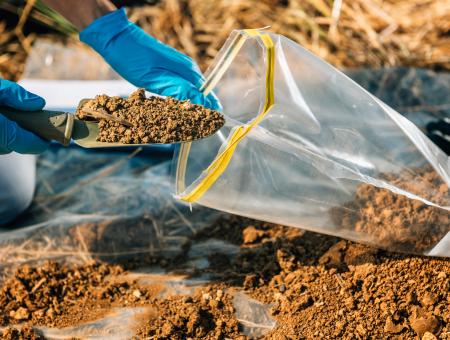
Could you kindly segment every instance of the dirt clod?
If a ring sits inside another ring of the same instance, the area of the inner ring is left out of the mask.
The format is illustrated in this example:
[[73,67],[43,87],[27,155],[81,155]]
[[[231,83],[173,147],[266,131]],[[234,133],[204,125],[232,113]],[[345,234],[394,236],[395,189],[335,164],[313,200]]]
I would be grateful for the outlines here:
[[405,326],[402,324],[395,324],[392,318],[388,317],[385,324],[384,331],[387,333],[398,334],[402,332],[404,330]]
[[426,316],[415,318],[411,318],[410,322],[411,326],[418,336],[420,337],[427,333],[437,334],[439,330],[440,326],[440,323],[438,319],[433,315],[426,315]]
[[433,334],[429,332],[425,332],[421,339],[422,340],[437,340],[437,337]]
[[27,309],[23,307],[19,307],[16,311],[12,310],[10,312],[10,317],[11,317],[17,320],[27,320],[29,317],[29,313]]
[[243,234],[244,243],[249,244],[254,243],[260,239],[264,234],[264,232],[255,228],[254,226],[248,226],[248,227],[244,229]]
[[209,136],[221,128],[225,122],[224,118],[219,112],[185,101],[179,101],[170,97],[164,98],[153,96],[146,99],[144,89],[138,89],[126,99],[104,95],[99,95],[83,104],[77,109],[77,115],[80,119],[93,120],[92,115],[87,113],[84,109],[107,113],[113,116],[129,122],[133,126],[128,126],[116,121],[104,119],[99,119],[98,126],[100,131],[96,141],[105,142],[118,142],[127,144],[170,143],[195,140]]

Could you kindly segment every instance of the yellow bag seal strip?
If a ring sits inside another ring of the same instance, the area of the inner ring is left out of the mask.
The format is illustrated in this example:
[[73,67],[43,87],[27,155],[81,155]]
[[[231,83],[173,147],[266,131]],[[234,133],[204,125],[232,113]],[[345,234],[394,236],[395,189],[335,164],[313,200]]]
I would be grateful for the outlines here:
[[[191,203],[196,201],[210,188],[226,169],[233,156],[235,150],[238,145],[251,130],[260,123],[263,118],[274,104],[274,77],[275,55],[275,47],[271,37],[267,34],[262,33],[257,30],[252,29],[243,31],[250,36],[256,36],[260,38],[266,48],[267,59],[266,76],[266,87],[265,104],[263,109],[250,124],[243,125],[236,128],[229,139],[228,144],[223,152],[219,155],[215,159],[206,170],[208,172],[200,183],[189,193],[181,197],[181,200]],[[186,148],[190,149],[190,145]]]
[[[217,84],[231,64],[248,37],[238,33],[230,42],[224,53],[209,74],[205,82],[200,89],[205,95],[209,94]],[[176,193],[185,192],[185,180],[186,168],[192,142],[189,142],[180,144],[176,173]]]

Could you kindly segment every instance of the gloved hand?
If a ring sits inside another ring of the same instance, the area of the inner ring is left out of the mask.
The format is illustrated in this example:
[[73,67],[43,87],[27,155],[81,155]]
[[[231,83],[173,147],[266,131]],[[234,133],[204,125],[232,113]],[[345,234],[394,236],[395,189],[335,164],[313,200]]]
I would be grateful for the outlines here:
[[448,155],[450,155],[450,118],[445,118],[435,122],[428,123],[426,127],[427,131],[427,136],[437,145]]
[[[0,154],[6,154],[13,151],[24,154],[37,154],[43,152],[47,148],[49,143],[32,133],[19,127],[15,122],[9,120],[2,115],[0,109]],[[0,106],[5,106],[20,110],[28,111],[41,110],[45,105],[45,99],[27,91],[16,83],[6,80],[0,79]]]
[[188,57],[171,47],[165,45],[149,35],[136,25],[128,21],[125,10],[122,8],[95,20],[85,29],[80,34],[80,40],[94,48],[120,75],[137,87],[142,87],[151,92],[165,96],[171,96],[181,100],[189,99],[194,103],[203,105],[213,109],[220,109],[220,104],[212,93],[205,97],[199,90],[204,79],[197,65]]

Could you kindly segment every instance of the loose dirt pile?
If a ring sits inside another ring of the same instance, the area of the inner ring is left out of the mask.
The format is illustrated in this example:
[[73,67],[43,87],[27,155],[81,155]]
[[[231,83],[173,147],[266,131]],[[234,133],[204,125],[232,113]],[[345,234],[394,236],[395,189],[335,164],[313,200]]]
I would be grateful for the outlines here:
[[[78,266],[60,265],[54,262],[48,262],[40,266],[34,267],[24,266],[18,269],[14,275],[4,283],[0,291],[0,326],[10,326],[0,335],[9,339],[45,339],[42,335],[31,327],[40,325],[58,328],[79,325],[105,316],[115,307],[151,306],[156,312],[148,313],[147,321],[135,330],[138,336],[181,339],[188,335],[194,338],[209,338],[213,339],[239,335],[239,329],[229,295],[217,286],[197,291],[191,296],[179,296],[157,299],[162,286],[156,285],[140,285],[126,277],[123,268],[119,266],[95,263]],[[13,328],[15,324],[20,324],[19,328]]]
[[158,318],[147,323],[137,331],[138,335],[146,338],[183,339],[187,338],[204,339],[222,339],[226,337],[240,337],[239,324],[234,314],[234,309],[231,302],[230,296],[221,289],[214,287],[209,287],[203,291],[192,296],[180,296],[170,297],[157,303],[159,313]]
[[[396,194],[389,190],[376,187],[368,184],[358,186],[354,201],[348,203],[342,208],[333,208],[330,214],[337,225],[369,235],[374,243],[383,245],[387,249],[399,251],[420,253],[430,249],[450,231],[450,211],[432,206],[417,199],[413,199],[401,194]],[[428,169],[424,169],[413,174],[405,172],[400,175],[388,174],[384,176],[387,182],[408,192],[419,196],[441,206],[450,206],[450,190],[437,173]],[[439,188],[437,191],[429,188]]]
[[[276,328],[265,337],[269,339],[328,338],[381,338],[394,337],[410,339],[427,335],[429,340],[439,336],[443,339],[450,339],[450,262],[446,260],[393,254],[350,242],[295,229],[249,221],[245,224],[242,233],[240,254],[228,264],[218,266],[225,277],[235,284],[240,282],[248,294],[259,300],[272,305],[271,312],[278,322]],[[236,230],[234,225],[230,229],[222,228],[216,236],[226,235],[229,230]],[[221,258],[219,253],[215,258]]]
[[[120,275],[124,270],[119,266],[96,263],[89,264],[79,267],[70,267],[51,262],[35,267],[24,266],[18,269],[13,277],[5,282],[0,291],[0,325],[14,324],[29,321],[33,324],[39,324],[56,327],[62,327],[82,322],[101,315],[102,309],[108,307],[116,301],[129,301],[126,303],[133,303],[137,301],[133,294],[132,285],[123,282],[117,283],[105,282],[106,277],[110,276],[114,277]],[[145,297],[145,291],[140,294]]]
[[[226,241],[240,247],[236,256],[218,250],[208,256],[209,268],[189,270],[190,276],[207,275],[213,279],[203,287],[186,294],[164,295],[157,287],[146,285],[142,281],[126,279],[127,270],[119,266],[95,263],[74,267],[52,263],[34,267],[24,266],[3,283],[0,293],[0,313],[2,326],[24,323],[28,326],[39,325],[62,327],[98,319],[113,307],[144,306],[154,309],[135,329],[136,339],[150,337],[158,339],[209,338],[243,338],[242,327],[236,318],[232,297],[233,291],[242,290],[248,295],[266,304],[277,323],[276,327],[264,336],[268,339],[367,338],[437,339],[450,339],[450,260],[393,254],[335,238],[285,227],[239,218],[231,217],[220,220],[210,228],[192,238],[190,246],[186,246],[186,254],[197,243],[213,239]],[[187,267],[188,255],[159,264],[172,272],[182,273]]]
[[219,112],[208,109],[200,105],[193,104],[188,101],[179,101],[169,97],[164,98],[152,96],[146,99],[144,89],[139,89],[133,93],[126,99],[118,97],[111,97],[104,95],[100,95],[82,105],[77,110],[77,116],[81,119],[92,120],[92,111],[101,113],[105,112],[115,117],[130,122],[131,126],[116,121],[104,119],[99,119],[99,134],[97,140],[103,142],[118,142],[128,144],[167,143],[173,143],[185,141],[190,141],[206,137],[214,133],[222,127],[225,121],[223,117]]

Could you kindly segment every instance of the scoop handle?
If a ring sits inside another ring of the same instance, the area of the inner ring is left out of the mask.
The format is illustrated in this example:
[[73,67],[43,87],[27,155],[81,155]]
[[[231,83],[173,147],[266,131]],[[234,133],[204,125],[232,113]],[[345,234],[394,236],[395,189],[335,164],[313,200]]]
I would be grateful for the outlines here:
[[34,133],[44,139],[57,141],[65,146],[69,145],[72,134],[74,119],[74,115],[70,114],[66,112],[45,110],[37,111],[21,111],[6,107],[0,106],[0,114],[12,121],[14,121],[21,127]]

